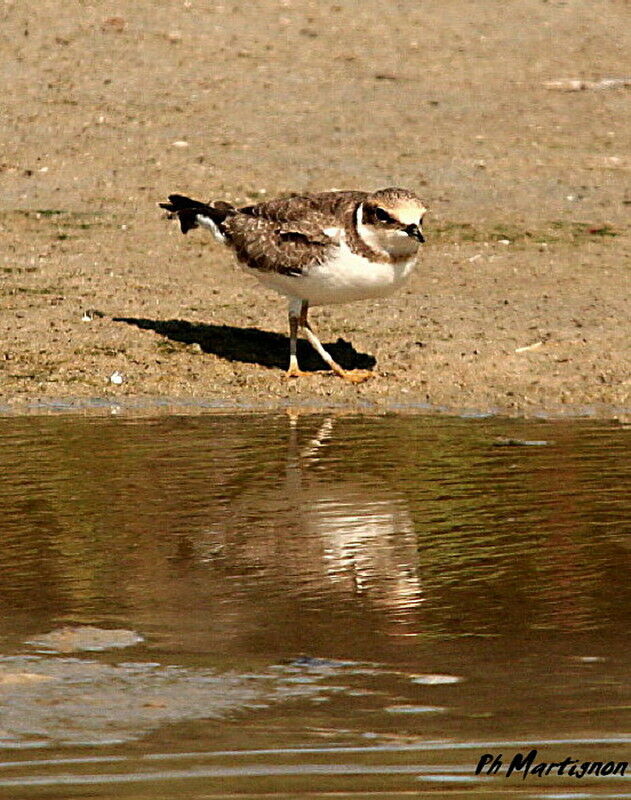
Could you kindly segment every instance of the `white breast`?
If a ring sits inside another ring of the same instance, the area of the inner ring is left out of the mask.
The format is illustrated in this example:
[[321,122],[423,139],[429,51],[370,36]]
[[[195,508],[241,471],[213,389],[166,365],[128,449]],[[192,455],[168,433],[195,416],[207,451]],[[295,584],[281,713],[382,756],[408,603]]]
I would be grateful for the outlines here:
[[308,301],[310,305],[319,305],[350,302],[360,300],[385,296],[395,291],[408,279],[416,263],[416,253],[407,260],[396,263],[384,262],[373,262],[360,255],[354,253],[343,242],[332,258],[321,264],[310,267],[307,275],[299,276],[286,276],[275,273],[254,272],[261,282],[285,296],[298,298]]

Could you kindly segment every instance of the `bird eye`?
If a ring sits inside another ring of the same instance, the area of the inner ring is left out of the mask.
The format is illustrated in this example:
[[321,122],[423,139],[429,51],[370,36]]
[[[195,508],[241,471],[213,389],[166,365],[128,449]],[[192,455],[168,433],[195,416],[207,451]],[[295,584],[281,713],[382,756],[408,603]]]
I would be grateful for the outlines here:
[[382,222],[391,222],[392,219],[389,213],[383,209],[378,206],[375,210],[375,215],[376,219]]

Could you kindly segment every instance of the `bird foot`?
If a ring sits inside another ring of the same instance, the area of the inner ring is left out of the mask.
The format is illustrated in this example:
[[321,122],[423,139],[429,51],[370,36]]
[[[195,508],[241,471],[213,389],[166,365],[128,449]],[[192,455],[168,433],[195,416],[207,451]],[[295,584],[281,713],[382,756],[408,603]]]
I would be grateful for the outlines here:
[[[357,369],[353,370],[345,370],[336,365],[337,368],[333,370],[334,374],[353,384],[363,383],[373,377],[374,373],[368,370]],[[296,364],[291,364],[285,373],[285,379],[293,379],[316,374],[319,374],[313,371],[309,372],[300,369]]]
[[374,373],[368,370],[356,369],[354,370],[345,370],[339,375],[345,380],[351,383],[356,384],[362,383],[368,380],[374,376]]
[[285,373],[285,378],[290,379],[302,377],[308,375],[308,373],[300,369],[296,366],[290,366]]

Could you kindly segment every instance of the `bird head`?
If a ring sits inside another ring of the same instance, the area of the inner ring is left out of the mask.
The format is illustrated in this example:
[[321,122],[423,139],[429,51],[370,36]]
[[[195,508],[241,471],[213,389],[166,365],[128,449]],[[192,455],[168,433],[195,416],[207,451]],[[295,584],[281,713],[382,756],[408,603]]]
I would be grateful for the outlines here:
[[421,200],[410,191],[398,188],[390,188],[380,190],[370,195],[357,207],[357,228],[360,236],[373,249],[383,251],[392,257],[410,257],[417,251],[421,243],[425,241],[422,229],[423,217],[426,210]]

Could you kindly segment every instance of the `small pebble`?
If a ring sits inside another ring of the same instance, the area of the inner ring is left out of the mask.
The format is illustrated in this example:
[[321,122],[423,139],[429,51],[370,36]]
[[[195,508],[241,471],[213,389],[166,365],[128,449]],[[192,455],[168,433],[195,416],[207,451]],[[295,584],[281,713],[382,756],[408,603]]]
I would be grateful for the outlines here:
[[90,322],[97,318],[102,318],[105,316],[103,312],[96,309],[89,308],[84,310],[82,316],[82,321],[86,322]]

